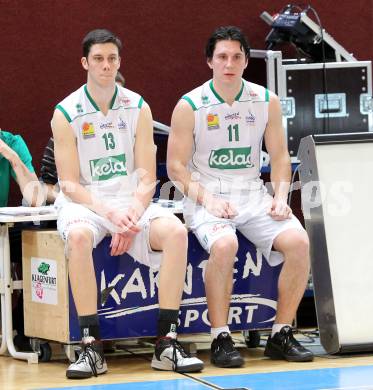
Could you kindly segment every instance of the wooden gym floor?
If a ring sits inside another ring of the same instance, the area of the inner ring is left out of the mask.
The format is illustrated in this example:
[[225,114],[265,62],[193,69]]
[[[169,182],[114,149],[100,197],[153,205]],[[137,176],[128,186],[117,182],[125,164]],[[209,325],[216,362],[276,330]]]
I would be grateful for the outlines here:
[[373,389],[373,355],[366,354],[335,356],[327,355],[314,334],[297,335],[298,340],[313,351],[316,356],[312,363],[290,363],[282,361],[271,361],[263,356],[266,335],[262,336],[260,347],[253,349],[247,348],[240,333],[235,333],[233,338],[245,359],[244,367],[237,369],[223,369],[212,366],[209,362],[209,335],[190,335],[183,340],[197,342],[198,355],[205,363],[204,371],[198,374],[184,375],[171,372],[152,371],[149,362],[152,356],[152,349],[149,342],[139,344],[133,341],[117,343],[117,351],[107,356],[109,370],[107,374],[83,380],[69,380],[64,376],[68,361],[59,344],[52,344],[53,353],[51,362],[30,365],[26,362],[16,360],[10,357],[0,357],[0,390],[51,389],[60,388],[86,390],[115,390],[124,389],[145,390],[149,389],[166,390],[232,389],[243,388],[254,390],[362,390]]

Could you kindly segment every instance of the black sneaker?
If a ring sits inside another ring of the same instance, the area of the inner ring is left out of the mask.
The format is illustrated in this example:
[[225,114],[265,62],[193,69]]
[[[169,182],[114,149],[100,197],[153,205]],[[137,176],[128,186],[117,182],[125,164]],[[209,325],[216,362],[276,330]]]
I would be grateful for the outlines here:
[[199,359],[188,354],[177,340],[176,338],[166,337],[162,337],[157,340],[153,357],[151,364],[151,367],[157,370],[174,371],[182,373],[198,372],[204,369],[204,363]]
[[211,363],[219,367],[227,368],[234,367],[239,367],[244,364],[244,360],[241,356],[239,352],[235,349],[233,340],[228,332],[221,332],[216,339],[214,339],[211,345]]
[[281,359],[286,360],[292,362],[307,362],[313,360],[313,353],[305,348],[294,338],[291,327],[285,326],[277,333],[273,337],[269,336],[264,353],[264,355],[272,359]]

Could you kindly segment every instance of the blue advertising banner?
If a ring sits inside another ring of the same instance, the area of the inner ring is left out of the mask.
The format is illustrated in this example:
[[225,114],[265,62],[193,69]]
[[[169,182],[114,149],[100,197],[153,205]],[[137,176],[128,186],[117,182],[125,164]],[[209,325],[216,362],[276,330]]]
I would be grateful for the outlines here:
[[[156,336],[158,309],[158,272],[151,269],[137,262],[128,255],[110,257],[110,238],[105,238],[93,252],[98,290],[98,312],[100,320],[102,340]],[[230,330],[243,330],[266,329],[271,327],[275,317],[277,294],[277,283],[281,265],[273,267],[269,265],[260,252],[254,246],[238,232],[239,248],[236,259],[234,273],[234,284],[229,315]],[[188,264],[183,296],[180,310],[178,334],[187,333],[209,332],[210,328],[209,323],[204,284],[204,278],[208,255],[199,244],[194,235],[190,232],[189,237]],[[70,289],[70,341],[80,341],[80,335],[76,312]]]

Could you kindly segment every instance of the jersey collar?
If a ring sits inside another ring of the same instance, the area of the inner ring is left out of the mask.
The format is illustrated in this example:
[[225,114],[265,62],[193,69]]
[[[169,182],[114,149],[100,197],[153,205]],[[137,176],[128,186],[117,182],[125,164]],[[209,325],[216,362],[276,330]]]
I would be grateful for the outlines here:
[[[218,94],[213,85],[213,80],[211,80],[209,84],[211,90],[215,96],[218,100],[219,102],[224,103],[225,103],[224,99]],[[243,92],[244,84],[243,80],[242,83],[239,93],[236,96],[234,100],[237,101],[239,100]]]
[[[84,86],[84,90],[87,97],[92,105],[96,110],[96,111],[100,111],[99,107],[98,106],[95,102],[91,95],[90,96],[86,83]],[[110,104],[109,109],[112,109],[118,92],[118,87],[119,86],[115,85],[115,91],[111,100]]]

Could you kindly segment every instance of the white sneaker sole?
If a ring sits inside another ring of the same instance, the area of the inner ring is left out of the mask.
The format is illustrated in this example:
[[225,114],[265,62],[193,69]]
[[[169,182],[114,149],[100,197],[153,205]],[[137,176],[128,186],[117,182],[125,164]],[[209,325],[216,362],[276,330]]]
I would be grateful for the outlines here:
[[[153,369],[165,371],[175,371],[173,367],[173,363],[171,361],[167,362],[156,360],[158,359],[153,359],[151,363],[151,366]],[[176,371],[179,372],[198,372],[203,370],[204,366],[202,362],[184,366],[178,366]]]
[[[88,371],[74,370],[75,369],[69,370],[69,368],[66,372],[66,377],[70,379],[76,379],[89,378],[93,376],[94,376],[92,372]],[[97,375],[105,374],[107,371],[107,365],[105,364],[102,369],[98,369],[97,371]]]

